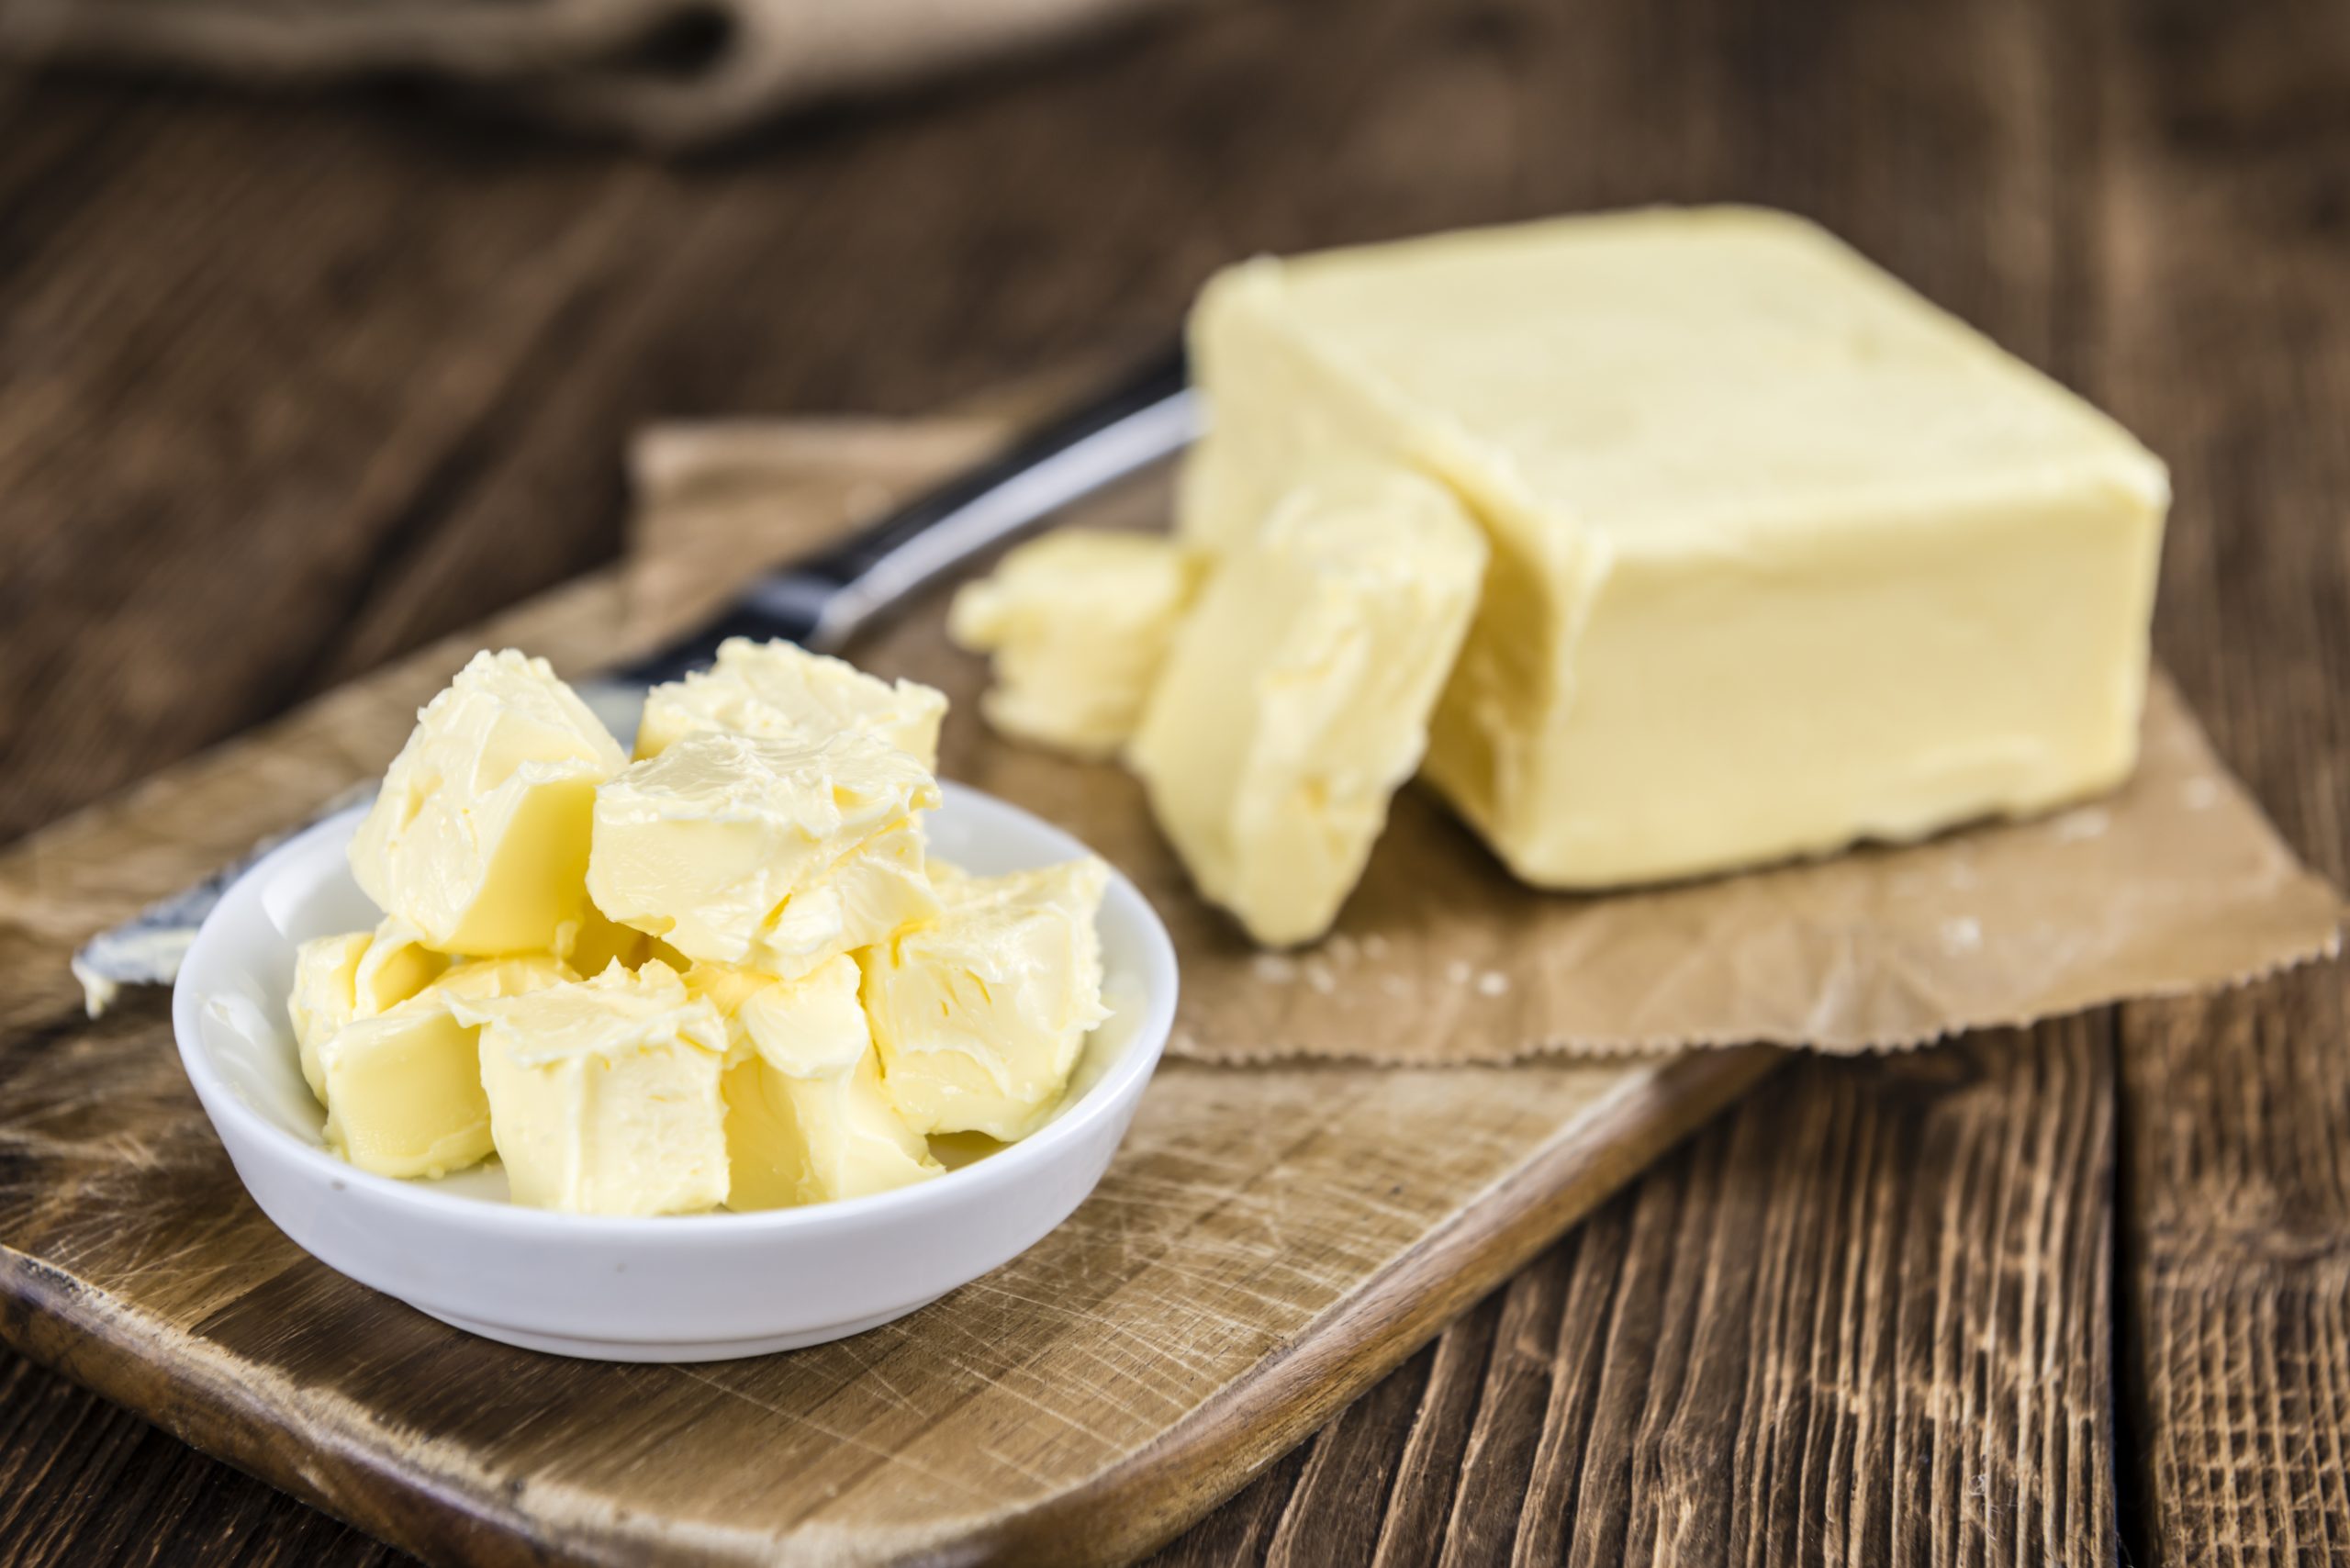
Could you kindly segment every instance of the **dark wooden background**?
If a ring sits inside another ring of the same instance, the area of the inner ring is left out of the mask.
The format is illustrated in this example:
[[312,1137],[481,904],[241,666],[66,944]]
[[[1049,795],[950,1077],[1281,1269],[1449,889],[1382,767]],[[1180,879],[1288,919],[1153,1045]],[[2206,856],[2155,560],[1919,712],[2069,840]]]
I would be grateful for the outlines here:
[[[553,140],[400,92],[296,103],[85,81],[0,83],[0,835],[17,834],[431,636],[613,554],[621,541],[620,443],[649,416],[927,409],[1012,376],[1142,349],[1171,330],[1203,275],[1237,255],[1607,205],[1736,196],[1809,212],[2130,422],[2177,470],[2157,642],[2221,745],[2297,846],[2338,880],[2349,875],[2350,700],[2350,7],[2170,0],[1640,0],[1421,5],[1206,5],[1128,36],[909,102],[804,120],[731,155],[677,165]],[[2136,1006],[1889,1061],[1799,1064],[1663,1164],[1166,1553],[1167,1562],[2341,1562],[2350,1551],[2350,1074],[2340,967],[2207,1002]],[[0,1356],[0,1559],[27,1563],[364,1562],[394,1554],[25,1363]]]

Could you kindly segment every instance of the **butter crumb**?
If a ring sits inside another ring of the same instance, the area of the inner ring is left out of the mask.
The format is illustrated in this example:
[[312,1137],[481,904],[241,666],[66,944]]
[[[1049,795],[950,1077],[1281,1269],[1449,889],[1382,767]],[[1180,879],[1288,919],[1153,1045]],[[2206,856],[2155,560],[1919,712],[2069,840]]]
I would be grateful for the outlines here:
[[1476,989],[1481,995],[1489,998],[1497,998],[1507,993],[1511,987],[1511,983],[1507,976],[1501,971],[1489,969],[1480,976],[1476,983]]
[[1271,983],[1291,984],[1297,977],[1297,967],[1294,961],[1282,955],[1271,953],[1260,953],[1252,960],[1252,970],[1259,980]]

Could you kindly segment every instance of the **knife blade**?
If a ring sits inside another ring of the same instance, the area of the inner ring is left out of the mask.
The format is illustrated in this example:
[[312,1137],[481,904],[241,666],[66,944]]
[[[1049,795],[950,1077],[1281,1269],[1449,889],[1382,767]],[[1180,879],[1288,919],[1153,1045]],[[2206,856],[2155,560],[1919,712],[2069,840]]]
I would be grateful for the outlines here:
[[[1162,351],[1113,385],[1009,447],[1003,454],[937,487],[822,553],[764,577],[708,622],[651,653],[577,685],[582,698],[624,741],[632,735],[646,689],[710,664],[728,637],[781,638],[832,654],[962,562],[1032,530],[1061,510],[1181,451],[1195,440],[1204,421],[1180,345]],[[89,940],[71,961],[91,1016],[98,1016],[125,985],[171,983],[196,929],[229,885],[267,852],[316,822],[372,796],[370,784],[338,796],[307,821],[254,845],[235,861]]]

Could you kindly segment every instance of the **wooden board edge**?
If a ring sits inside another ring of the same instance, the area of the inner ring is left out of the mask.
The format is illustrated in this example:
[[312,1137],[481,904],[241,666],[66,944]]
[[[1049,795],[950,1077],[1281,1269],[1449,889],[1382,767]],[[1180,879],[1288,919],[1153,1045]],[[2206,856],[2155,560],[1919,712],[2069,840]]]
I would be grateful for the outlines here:
[[1784,1048],[1760,1045],[1686,1052],[1606,1102],[1601,1115],[1563,1131],[1533,1158],[1341,1300],[1255,1375],[1211,1398],[1149,1447],[1087,1484],[1010,1519],[981,1540],[955,1543],[955,1560],[1091,1568],[1132,1562],[1170,1540],[1315,1432],[1674,1145],[1727,1109],[1790,1056]]
[[[1786,1057],[1774,1047],[1751,1047],[1679,1057],[1608,1102],[1598,1118],[1578,1124],[1412,1251],[1373,1275],[1253,1377],[1210,1400],[1149,1448],[1085,1485],[1012,1519],[982,1539],[936,1543],[956,1557],[1027,1563],[1101,1564],[1131,1561],[1177,1535],[1327,1420],[1664,1151],[1728,1106]],[[497,1564],[632,1560],[656,1544],[628,1526],[567,1537],[559,1550],[540,1536],[536,1518],[504,1487],[435,1469],[420,1458],[385,1463],[380,1450],[327,1425],[304,1438],[283,1420],[283,1408],[188,1342],[167,1357],[120,1312],[92,1301],[89,1288],[40,1260],[0,1246],[0,1340],[209,1454],[377,1538],[433,1562]]]

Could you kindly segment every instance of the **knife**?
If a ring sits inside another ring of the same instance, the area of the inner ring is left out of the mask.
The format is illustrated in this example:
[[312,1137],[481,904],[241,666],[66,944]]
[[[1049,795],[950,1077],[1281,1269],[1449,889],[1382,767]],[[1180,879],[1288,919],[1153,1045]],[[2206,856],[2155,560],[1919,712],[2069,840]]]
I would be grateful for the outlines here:
[[[731,637],[783,638],[820,652],[835,652],[922,588],[976,555],[1028,532],[1060,510],[1184,449],[1204,423],[1180,344],[1158,353],[1113,385],[1017,442],[998,457],[962,474],[822,552],[759,579],[711,620],[637,660],[577,685],[582,699],[623,738],[632,733],[646,688],[711,664],[720,644]],[[91,1016],[98,1015],[124,985],[171,983],[199,924],[232,882],[268,851],[309,825],[373,794],[373,784],[340,795],[303,823],[257,843],[236,861],[89,940],[72,959]]]

